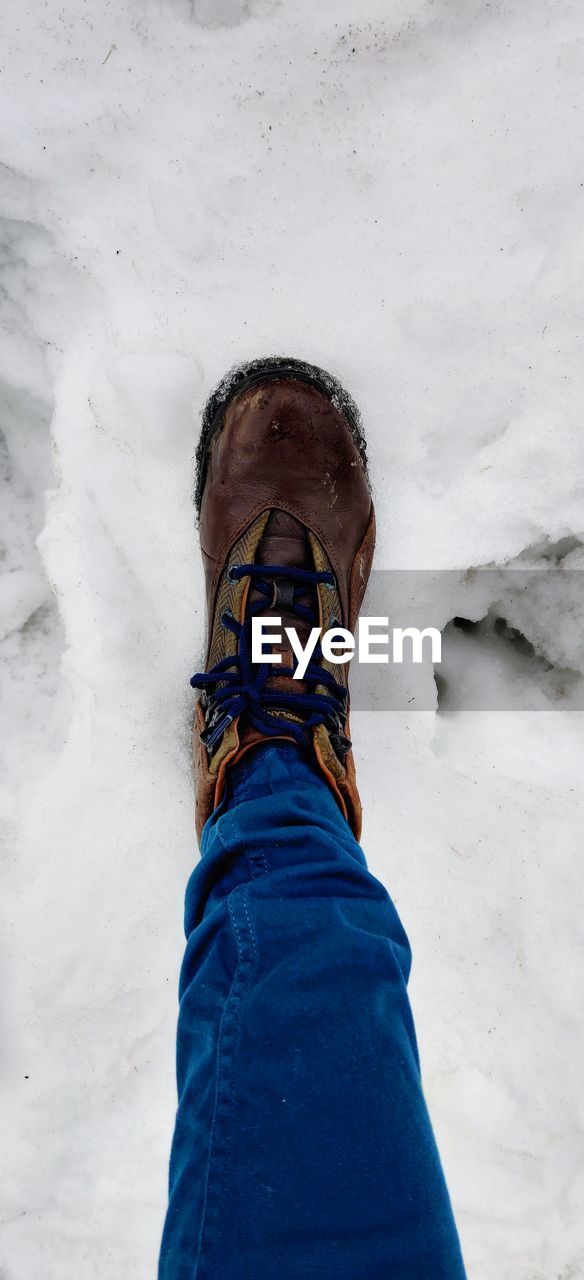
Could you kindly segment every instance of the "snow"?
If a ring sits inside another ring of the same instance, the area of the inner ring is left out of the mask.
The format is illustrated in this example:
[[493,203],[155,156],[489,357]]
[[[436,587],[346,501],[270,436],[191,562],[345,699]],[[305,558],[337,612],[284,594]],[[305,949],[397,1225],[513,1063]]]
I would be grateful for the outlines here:
[[[477,1280],[577,1280],[584,1275],[582,1053],[582,594],[584,511],[582,204],[584,31],[578,6],[567,0],[497,3],[480,0],[334,0],[186,0],[45,5],[8,0],[4,6],[0,84],[0,407],[5,446],[0,474],[2,737],[4,1124],[0,1269],[7,1280],[140,1277],[155,1271],[174,1106],[173,1049],[183,890],[194,856],[189,677],[201,654],[204,619],[191,497],[196,425],[207,394],[234,362],[272,353],[291,354],[331,369],[352,392],[364,415],[379,522],[378,568],[454,570],[444,690],[432,711],[356,713],[352,727],[366,816],[364,844],[371,866],[393,893],[415,948],[412,988],[427,1092],[454,1200],[470,1275]],[[478,607],[476,631],[457,631],[461,575],[468,568],[549,568],[526,598],[506,592],[504,616],[534,647],[530,657]],[[477,710],[476,690],[487,686],[507,710]]]

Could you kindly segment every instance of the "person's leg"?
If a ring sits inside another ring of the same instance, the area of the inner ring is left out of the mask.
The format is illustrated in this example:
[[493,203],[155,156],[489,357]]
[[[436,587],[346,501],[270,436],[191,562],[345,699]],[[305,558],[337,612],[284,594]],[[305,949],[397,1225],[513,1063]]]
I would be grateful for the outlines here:
[[182,974],[178,1040],[179,1103],[170,1169],[170,1198],[161,1252],[159,1280],[366,1280],[463,1280],[464,1270],[446,1186],[422,1092],[414,1029],[406,989],[411,957],[407,939],[386,889],[367,871],[364,856],[325,781],[294,745],[279,743],[250,751],[229,773],[225,798],[204,827],[201,859],[189,882],[186,905],[187,947]]

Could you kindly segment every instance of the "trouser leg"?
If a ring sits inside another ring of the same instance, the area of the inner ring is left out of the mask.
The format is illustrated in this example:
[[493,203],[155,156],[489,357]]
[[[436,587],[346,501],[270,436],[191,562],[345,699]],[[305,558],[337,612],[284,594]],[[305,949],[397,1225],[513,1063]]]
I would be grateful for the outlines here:
[[187,947],[181,978],[177,1055],[179,1102],[170,1171],[170,1197],[161,1253],[159,1280],[294,1280],[313,1275],[321,1280],[463,1280],[464,1270],[448,1195],[422,1091],[414,1028],[406,990],[411,958],[407,939],[388,893],[372,875],[327,786],[292,745],[276,744],[251,753],[232,771],[227,799],[205,827],[201,860],[188,885],[186,908]]

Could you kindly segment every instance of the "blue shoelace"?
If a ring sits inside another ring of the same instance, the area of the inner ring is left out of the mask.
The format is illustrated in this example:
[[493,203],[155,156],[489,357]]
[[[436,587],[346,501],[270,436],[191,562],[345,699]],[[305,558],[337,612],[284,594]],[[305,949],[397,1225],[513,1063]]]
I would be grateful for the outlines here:
[[[228,572],[231,582],[250,576],[259,597],[246,608],[245,620],[240,624],[229,611],[222,615],[220,623],[238,638],[238,652],[220,660],[207,672],[195,673],[190,682],[192,687],[206,691],[211,712],[201,738],[210,752],[235,717],[245,712],[249,723],[266,736],[285,734],[304,745],[306,730],[320,723],[326,723],[332,731],[339,751],[343,755],[351,746],[342,731],[347,699],[346,689],[329,672],[318,665],[322,647],[317,644],[301,683],[310,687],[319,685],[327,689],[329,693],[281,691],[266,688],[268,680],[275,676],[293,676],[295,667],[274,666],[268,662],[258,665],[251,662],[251,618],[277,605],[314,627],[319,625],[315,612],[299,599],[308,587],[323,583],[331,587],[336,584],[332,573],[268,565],[243,564],[230,567]],[[302,725],[269,711],[271,707],[300,716]]]

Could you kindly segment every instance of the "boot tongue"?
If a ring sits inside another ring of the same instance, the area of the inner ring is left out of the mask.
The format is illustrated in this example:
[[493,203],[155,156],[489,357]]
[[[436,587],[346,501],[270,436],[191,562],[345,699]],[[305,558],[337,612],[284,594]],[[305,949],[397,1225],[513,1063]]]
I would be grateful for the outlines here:
[[[276,565],[283,568],[314,569],[312,553],[305,528],[296,518],[284,511],[273,510],[270,514],[255,557],[256,563],[262,565]],[[267,604],[261,616],[281,618],[282,644],[272,646],[273,652],[282,654],[282,664],[274,664],[274,676],[268,680],[269,688],[298,693],[307,692],[305,683],[289,677],[278,676],[279,666],[295,668],[296,660],[284,631],[284,627],[294,627],[302,644],[306,644],[310,630],[310,624],[278,602],[277,597],[274,606]],[[297,602],[313,610],[316,619],[318,615],[316,588],[309,584],[305,592],[296,591]],[[251,591],[250,601],[257,599],[258,593]],[[277,587],[278,578],[274,575]]]
[[309,569],[313,567],[311,553],[304,526],[288,512],[273,510],[270,514],[256,554],[256,562],[260,564]]

